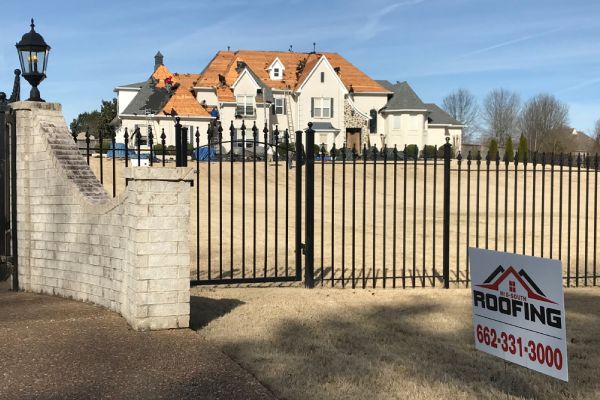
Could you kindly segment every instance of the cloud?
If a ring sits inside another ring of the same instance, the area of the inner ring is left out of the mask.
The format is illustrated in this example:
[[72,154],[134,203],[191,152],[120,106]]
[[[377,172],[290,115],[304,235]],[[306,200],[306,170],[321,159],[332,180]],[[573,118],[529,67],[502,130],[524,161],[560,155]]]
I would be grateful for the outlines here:
[[368,21],[356,32],[357,38],[361,40],[368,40],[374,37],[379,33],[388,30],[389,26],[382,24],[382,19],[391,13],[400,6],[404,6],[415,5],[423,2],[425,0],[409,0],[388,5],[379,11],[374,13],[368,17]]
[[506,47],[515,44],[527,41],[548,35],[556,32],[561,30],[561,28],[557,28],[549,30],[540,33],[527,35],[499,43],[465,53],[458,56],[454,59],[460,59],[487,52],[500,48]]
[[600,78],[592,78],[594,79],[590,79],[582,81],[576,84],[562,89],[556,92],[558,94],[566,92],[573,91],[598,84],[600,83]]

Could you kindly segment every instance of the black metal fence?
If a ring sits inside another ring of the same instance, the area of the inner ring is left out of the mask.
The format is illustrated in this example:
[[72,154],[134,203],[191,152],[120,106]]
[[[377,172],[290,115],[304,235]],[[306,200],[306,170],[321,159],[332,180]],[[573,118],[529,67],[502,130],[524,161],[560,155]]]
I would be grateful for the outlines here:
[[0,92],[0,281],[7,280],[12,274],[12,288],[17,291],[19,287],[18,264],[17,225],[17,186],[16,175],[17,171],[16,124],[16,116],[9,104],[20,100],[20,70],[15,70],[15,76],[13,90],[9,99],[4,92]]
[[[196,175],[190,240],[192,251],[191,280],[193,284],[226,284],[299,281],[304,276],[306,286],[361,287],[444,287],[469,285],[467,247],[478,247],[563,260],[565,286],[595,286],[597,278],[597,241],[598,155],[531,153],[524,155],[473,154],[453,156],[450,144],[423,153],[419,158],[410,149],[363,147],[360,155],[344,146],[327,150],[323,145],[315,146],[312,128],[295,134],[296,142],[290,143],[290,132],[246,127],[243,121],[240,126],[229,125],[229,140],[223,140],[223,127],[212,127],[205,133],[195,132],[195,148],[199,148],[203,134],[210,145],[207,158],[192,160]],[[163,133],[161,152],[154,154],[152,131],[148,135],[148,150],[142,149],[139,129],[133,136],[138,166],[144,150],[149,154],[149,165],[169,167],[168,154]],[[116,157],[112,157],[112,191],[117,194]],[[186,153],[177,153],[175,166],[185,163]],[[128,150],[119,164],[129,166]],[[99,162],[99,177],[104,180],[103,162]],[[124,137],[126,149],[132,145],[127,132]],[[115,148],[115,139],[112,135],[110,148]],[[104,138],[99,134],[100,150]]]

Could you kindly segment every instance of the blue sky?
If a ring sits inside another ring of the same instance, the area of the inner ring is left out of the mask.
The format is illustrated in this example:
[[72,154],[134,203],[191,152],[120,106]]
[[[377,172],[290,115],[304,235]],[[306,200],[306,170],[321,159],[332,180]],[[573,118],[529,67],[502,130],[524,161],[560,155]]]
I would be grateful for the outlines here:
[[[62,103],[68,122],[80,112],[98,108],[101,99],[112,98],[114,86],[145,80],[152,71],[154,53],[159,50],[165,55],[165,63],[172,71],[199,73],[216,52],[229,46],[233,49],[287,50],[291,43],[295,51],[312,51],[312,42],[317,42],[317,50],[338,52],[375,79],[407,80],[425,102],[440,102],[445,95],[459,87],[467,88],[481,100],[489,90],[500,87],[516,91],[523,100],[541,92],[553,94],[570,106],[570,123],[578,129],[591,132],[600,112],[600,1],[510,0],[494,1],[480,0],[330,1],[240,0],[198,1],[88,1],[30,1],[23,3],[12,1],[2,5],[2,22],[0,26],[0,90],[10,92],[12,85],[12,71],[19,65],[14,45],[28,29],[29,18],[35,17],[37,29],[52,47],[47,78],[39,87],[45,100]],[[23,95],[28,95],[29,85],[24,81]]]

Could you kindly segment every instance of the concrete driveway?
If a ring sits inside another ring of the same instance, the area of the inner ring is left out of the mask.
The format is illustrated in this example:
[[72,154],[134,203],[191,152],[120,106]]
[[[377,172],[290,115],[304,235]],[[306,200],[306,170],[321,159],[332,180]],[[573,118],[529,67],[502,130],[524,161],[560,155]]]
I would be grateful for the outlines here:
[[138,399],[274,399],[273,395],[252,376],[229,358],[205,342],[192,330],[177,330],[157,332],[136,332],[131,330],[123,318],[114,313],[92,305],[44,295],[0,291],[0,399],[81,399],[85,398]]

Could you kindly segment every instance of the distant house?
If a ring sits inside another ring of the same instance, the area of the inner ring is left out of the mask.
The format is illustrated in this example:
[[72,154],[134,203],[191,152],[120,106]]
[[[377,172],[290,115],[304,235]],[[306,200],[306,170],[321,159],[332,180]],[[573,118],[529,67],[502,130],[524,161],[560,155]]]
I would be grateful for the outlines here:
[[[278,127],[283,141],[283,131],[288,130],[291,142],[295,140],[295,132],[306,130],[308,122],[313,122],[316,144],[325,144],[326,148],[345,146],[355,148],[359,154],[363,146],[398,146],[402,148],[405,144],[430,145],[443,145],[447,136],[455,146],[459,147],[463,126],[434,104],[424,104],[406,82],[392,84],[387,81],[375,81],[337,53],[309,53],[241,50],[237,51],[219,51],[200,74],[172,74],[163,64],[163,57],[159,52],[155,57],[154,71],[147,81],[117,87],[121,131],[126,127],[130,135],[136,127],[142,128],[143,144],[147,142],[146,133],[148,126],[152,128],[156,138],[164,128],[168,145],[174,144],[173,116],[179,116],[184,126],[188,127],[189,142],[196,143],[192,132],[199,131],[201,145],[207,143],[207,131],[210,122],[217,119],[222,122],[224,142],[241,138],[241,124],[246,123],[246,140],[252,140],[252,128],[255,124],[260,131],[259,140],[263,140],[263,129],[266,125],[271,131]],[[232,138],[229,128],[232,123],[234,128]]]
[[135,145],[134,131],[140,127],[141,139],[141,145],[147,145],[149,128],[153,130],[154,144],[161,144],[160,137],[164,129],[167,145],[175,145],[174,117],[181,117],[181,124],[187,129],[188,143],[195,143],[195,133],[197,129],[205,137],[208,124],[213,118],[210,113],[212,109],[202,105],[195,98],[192,88],[194,84],[199,78],[199,74],[173,74],[163,63],[163,56],[159,51],[155,56],[154,71],[147,80],[137,83],[118,86],[113,90],[117,93],[119,125],[117,131],[117,141],[123,144],[126,127],[131,145]]
[[565,142],[566,150],[576,156],[579,155],[586,156],[594,154],[598,151],[598,143],[591,137],[585,134],[584,132],[578,131],[574,128],[565,128],[565,136],[569,135]]

